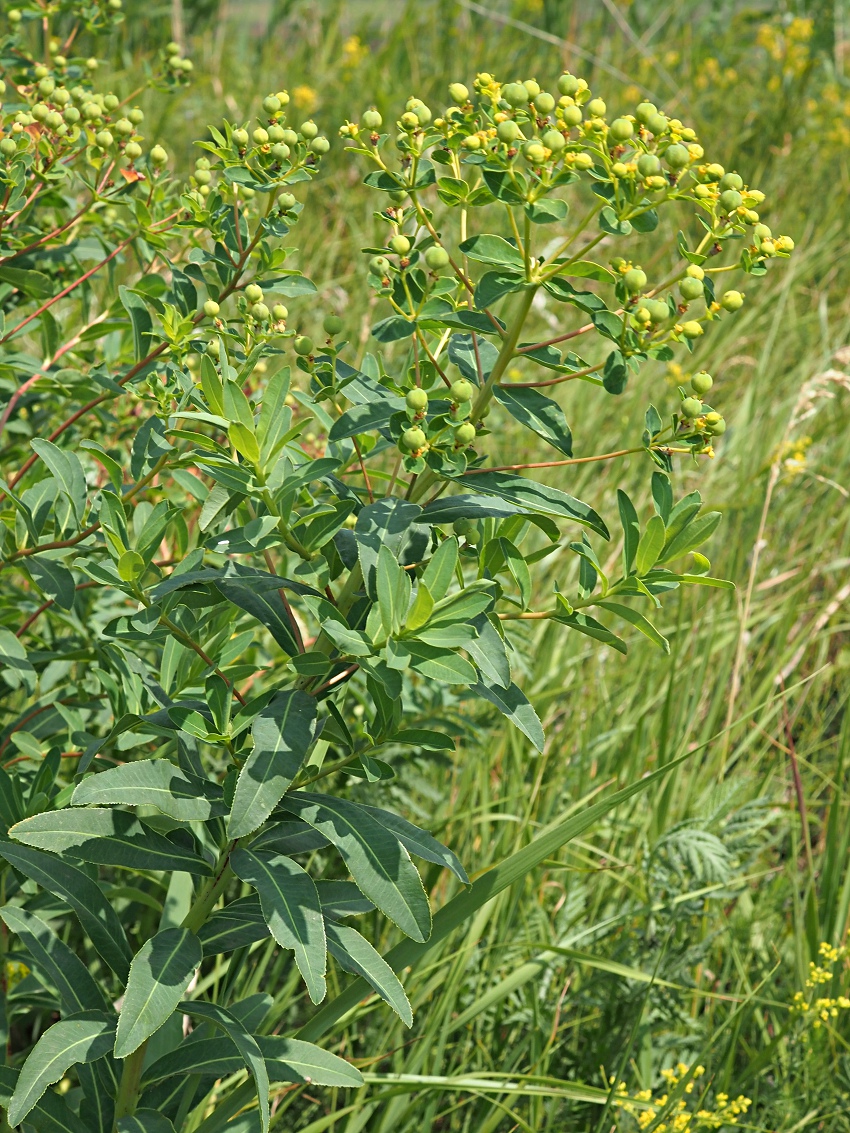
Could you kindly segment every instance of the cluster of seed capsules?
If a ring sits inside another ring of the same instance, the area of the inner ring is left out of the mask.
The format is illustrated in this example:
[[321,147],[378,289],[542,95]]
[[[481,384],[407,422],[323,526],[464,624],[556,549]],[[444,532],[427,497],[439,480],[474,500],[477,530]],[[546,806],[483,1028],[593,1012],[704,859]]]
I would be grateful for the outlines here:
[[477,433],[475,424],[469,419],[475,388],[467,379],[461,378],[451,384],[449,391],[451,403],[447,414],[443,414],[434,419],[429,429],[427,422],[429,395],[420,387],[413,387],[406,395],[407,414],[411,422],[398,439],[399,450],[406,456],[418,458],[431,446],[440,442],[446,443],[456,452],[466,449],[475,440]]

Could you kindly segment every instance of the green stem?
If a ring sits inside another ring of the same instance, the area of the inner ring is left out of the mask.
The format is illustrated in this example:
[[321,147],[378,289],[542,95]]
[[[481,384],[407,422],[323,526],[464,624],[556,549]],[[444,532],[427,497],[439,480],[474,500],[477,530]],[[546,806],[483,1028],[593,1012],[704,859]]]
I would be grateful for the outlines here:
[[122,1074],[116,1099],[114,1131],[117,1131],[120,1119],[132,1115],[135,1111],[140,1092],[140,1086],[147,1041],[146,1039],[139,1047],[124,1060]]
[[232,876],[232,871],[230,867],[230,857],[237,844],[236,840],[229,844],[222,851],[216,864],[213,876],[204,883],[182,923],[182,927],[186,928],[196,933],[205,922],[222,892]]

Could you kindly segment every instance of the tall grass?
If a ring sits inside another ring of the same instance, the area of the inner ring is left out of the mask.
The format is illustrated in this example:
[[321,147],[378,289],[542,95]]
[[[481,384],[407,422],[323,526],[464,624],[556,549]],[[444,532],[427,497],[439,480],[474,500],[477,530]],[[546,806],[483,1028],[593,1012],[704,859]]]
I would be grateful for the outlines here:
[[[676,472],[681,492],[697,487],[726,518],[711,548],[715,573],[735,579],[738,591],[686,593],[665,608],[670,657],[636,639],[627,660],[550,629],[528,630],[520,640],[518,664],[549,733],[543,756],[484,713],[471,719],[454,702],[423,689],[422,713],[452,721],[460,740],[455,758],[400,761],[386,800],[445,836],[473,872],[516,851],[535,832],[614,782],[631,782],[687,753],[691,756],[659,787],[623,809],[516,887],[491,902],[407,981],[417,1018],[411,1033],[372,1000],[353,1010],[336,1037],[348,1055],[362,1059],[368,1085],[356,1095],[295,1088],[277,1099],[276,1129],[344,1132],[633,1130],[638,1120],[605,1101],[611,1075],[630,1089],[662,1092],[661,1071],[680,1062],[707,1068],[686,1096],[711,1111],[721,1093],[753,1099],[742,1125],[760,1130],[850,1130],[850,1027],[843,1011],[816,1029],[788,1012],[822,941],[842,943],[850,910],[848,839],[850,548],[850,307],[847,300],[847,97],[832,4],[631,3],[555,0],[497,5],[424,0],[408,4],[232,0],[181,6],[198,81],[178,102],[149,96],[149,122],[185,166],[216,100],[229,118],[246,118],[268,91],[287,85],[307,113],[332,126],[373,102],[388,110],[412,92],[441,102],[447,83],[485,67],[504,75],[554,76],[568,64],[618,107],[649,91],[666,107],[696,123],[707,149],[763,187],[800,251],[693,359],[693,369],[710,364],[730,427],[714,464]],[[314,195],[299,233],[301,263],[368,349],[368,311],[350,305],[374,223],[350,167],[340,161]],[[663,400],[680,377],[659,367],[646,384],[612,400],[580,388],[563,393],[564,408],[605,451],[624,417],[638,433],[646,403]],[[556,482],[609,512],[622,477],[645,507],[648,466],[633,457],[615,469],[560,472]],[[156,15],[134,0],[126,4],[133,36],[171,38],[175,4]],[[306,1016],[281,965],[270,1027],[294,1025]],[[437,871],[428,880],[439,904],[451,893]],[[563,578],[567,560],[553,557],[547,584]],[[129,87],[136,65],[131,53],[123,60]],[[642,1128],[664,1129],[662,1110]]]

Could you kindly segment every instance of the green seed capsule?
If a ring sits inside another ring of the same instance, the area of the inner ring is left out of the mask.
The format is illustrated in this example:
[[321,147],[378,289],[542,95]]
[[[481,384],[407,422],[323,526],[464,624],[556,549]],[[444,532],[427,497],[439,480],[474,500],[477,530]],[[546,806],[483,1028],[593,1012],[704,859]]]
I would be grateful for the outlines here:
[[297,202],[293,194],[289,193],[282,193],[278,199],[279,208],[284,212],[288,212],[293,209]]
[[463,83],[456,82],[450,84],[448,89],[451,99],[460,106],[468,101],[469,97],[469,90]]
[[664,156],[666,162],[671,169],[678,170],[687,166],[690,161],[690,155],[686,147],[677,143],[667,147]]
[[293,346],[296,353],[300,356],[308,356],[313,353],[314,345],[311,339],[307,335],[302,335],[295,338]]
[[45,124],[50,130],[57,131],[59,127],[64,125],[64,121],[62,116],[59,112],[54,110],[48,114],[45,120]]
[[450,388],[450,394],[453,402],[457,404],[462,404],[471,400],[474,393],[474,386],[467,380],[462,378],[455,381]]
[[660,159],[654,154],[645,153],[641,155],[637,163],[639,173],[644,177],[648,177],[659,174],[661,167]]
[[539,142],[528,142],[523,148],[523,155],[530,164],[538,165],[542,163],[546,160],[546,150]]
[[36,103],[32,108],[31,113],[33,118],[37,121],[41,122],[45,121],[50,111],[49,107],[43,103]]
[[288,310],[286,306],[282,304],[275,304],[272,308],[272,317],[277,322],[284,322],[288,316]]
[[434,271],[438,270],[447,266],[449,262],[449,254],[444,248],[437,246],[433,246],[428,248],[425,254],[425,260],[427,267]]
[[232,136],[235,143],[240,149],[244,149],[248,144],[250,139],[247,130],[239,128],[234,130]]
[[695,264],[690,264],[686,270],[686,275],[690,278],[701,281],[704,279],[705,275],[704,269],[700,266]]
[[213,318],[219,315],[220,311],[220,305],[215,301],[209,298],[203,305],[203,312],[209,317]]
[[592,168],[594,164],[592,156],[587,153],[579,153],[575,155],[573,163],[574,168],[581,171],[586,171]]
[[265,128],[259,127],[252,132],[252,139],[256,145],[266,145],[269,141],[269,135]]
[[766,239],[770,239],[772,235],[770,227],[763,223],[759,223],[754,227],[753,235],[756,241],[760,241]]
[[262,105],[263,109],[267,114],[272,115],[278,112],[281,108],[280,100],[274,95],[268,95],[263,101]]
[[311,152],[319,155],[323,155],[330,151],[330,141],[326,137],[318,136],[310,143],[309,148]]
[[707,372],[701,371],[691,378],[691,386],[695,392],[701,397],[705,396],[709,392],[713,385],[713,379]]
[[744,300],[744,295],[740,292],[736,290],[731,290],[726,292],[721,299],[721,305],[726,311],[733,312],[738,310],[743,306]]
[[210,340],[206,345],[206,353],[214,357],[218,357],[220,353],[220,345],[218,340]]
[[17,151],[17,145],[14,139],[10,137],[0,139],[0,152],[4,157],[8,158],[14,155]]
[[541,88],[535,79],[529,79],[522,82],[527,94],[528,100],[534,100],[541,92]]
[[704,332],[702,325],[696,321],[689,321],[682,324],[682,333],[685,338],[692,340],[701,337]]
[[391,265],[389,260],[384,256],[376,256],[371,259],[369,263],[369,268],[372,273],[382,278],[384,278],[389,275]]
[[278,162],[282,162],[289,158],[291,152],[289,146],[281,142],[273,146],[270,152],[272,157]]
[[266,321],[269,317],[270,312],[268,306],[262,302],[257,302],[251,306],[250,311],[251,315],[258,321]]
[[655,135],[658,136],[666,132],[669,124],[667,118],[662,114],[658,113],[651,116],[646,123],[647,128]]
[[455,534],[460,537],[464,537],[477,528],[477,524],[473,521],[469,519],[462,518],[455,521],[452,526]]
[[371,108],[362,114],[361,123],[364,128],[371,131],[377,130],[382,125],[383,121],[381,114],[375,108]]
[[454,432],[456,445],[465,447],[474,441],[476,436],[476,427],[470,422],[464,422],[456,427]]
[[579,81],[576,77],[566,71],[559,79],[557,83],[559,92],[563,95],[574,96],[579,89]]
[[142,155],[142,147],[136,142],[131,141],[126,144],[124,152],[126,157],[131,161],[134,161]]
[[548,115],[554,110],[556,102],[554,96],[547,92],[540,92],[534,99],[534,105],[536,110],[542,115]]
[[67,106],[63,112],[63,117],[66,123],[73,125],[79,121],[81,116],[80,112],[75,106]]
[[610,136],[618,142],[624,142],[634,136],[634,127],[631,121],[625,118],[616,118],[610,125]]
[[688,397],[683,400],[680,408],[683,416],[692,419],[698,417],[702,412],[703,407],[702,403],[699,399],[692,397]]
[[658,112],[657,107],[652,102],[644,101],[639,104],[636,108],[635,113],[636,118],[641,124],[646,125]]
[[563,109],[562,118],[565,124],[570,127],[576,127],[583,121],[583,114],[581,108],[577,106],[568,106]]
[[727,428],[727,423],[724,418],[720,417],[718,421],[714,422],[709,426],[708,430],[711,435],[718,436],[723,435]]
[[406,405],[413,412],[418,414],[424,412],[427,408],[429,400],[425,391],[417,387],[409,391],[406,396]]
[[103,103],[106,110],[111,112],[117,109],[120,104],[118,97],[113,94],[108,94],[103,98]]
[[246,285],[245,292],[245,298],[251,303],[255,303],[260,302],[263,298],[263,289],[258,285],[254,283]]
[[508,83],[502,89],[502,98],[510,105],[516,107],[527,106],[529,101],[529,95],[525,86],[521,83]]
[[720,190],[742,190],[744,183],[742,177],[738,174],[734,172],[729,172],[722,176],[720,180]]
[[587,112],[593,117],[604,117],[607,109],[607,106],[603,99],[599,98],[594,98],[587,103]]
[[427,444],[427,439],[423,430],[415,426],[404,431],[401,438],[402,447],[409,452],[414,452],[419,451]]
[[554,153],[558,153],[566,147],[566,141],[563,135],[557,129],[549,129],[542,135],[541,139],[542,145]]
[[102,149],[107,149],[113,145],[114,139],[112,133],[108,130],[105,129],[98,132],[95,137],[95,140],[98,146]]
[[402,234],[398,234],[389,240],[389,247],[395,253],[400,256],[405,256],[409,253],[411,246],[410,240]]
[[704,293],[704,284],[699,280],[687,277],[681,281],[679,287],[682,297],[687,301],[692,301],[703,297]]
[[512,143],[518,139],[520,135],[520,129],[517,123],[513,119],[509,119],[499,123],[497,127],[497,135],[499,140],[507,144]]
[[647,277],[645,272],[639,268],[631,268],[625,274],[623,278],[627,289],[631,294],[636,294],[642,291],[647,282]]
[[332,337],[340,333],[344,325],[343,320],[338,316],[334,314],[328,314],[323,321],[323,328],[326,333]]
[[742,194],[736,190],[728,189],[720,193],[719,201],[722,208],[728,213],[730,213],[739,207],[742,202]]
[[283,142],[284,132],[284,128],[277,124],[271,124],[267,130],[268,138],[271,143],[276,144]]
[[303,137],[308,140],[311,140],[317,136],[318,132],[318,126],[312,120],[308,120],[300,125],[300,132]]

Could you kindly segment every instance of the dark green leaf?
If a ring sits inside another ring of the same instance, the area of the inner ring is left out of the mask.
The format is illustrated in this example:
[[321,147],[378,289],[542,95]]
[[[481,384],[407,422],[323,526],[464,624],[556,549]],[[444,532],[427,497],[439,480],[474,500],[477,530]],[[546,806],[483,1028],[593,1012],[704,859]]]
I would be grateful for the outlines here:
[[468,474],[458,481],[462,487],[497,496],[521,509],[569,519],[588,527],[607,539],[609,532],[600,516],[588,505],[557,489],[511,473],[487,472],[480,475]]
[[199,939],[186,928],[170,928],[161,931],[145,943],[133,959],[118,1022],[114,1053],[117,1058],[125,1058],[162,1026],[177,1006],[202,961],[202,948]]
[[501,267],[512,268],[520,271],[524,270],[524,261],[516,246],[503,238],[495,235],[483,234],[471,237],[460,245],[460,250],[471,259]]
[[537,750],[542,752],[544,741],[543,728],[535,710],[525,695],[513,682],[506,688],[481,679],[470,689],[474,694],[488,701],[504,714],[511,723],[529,739]]
[[565,455],[572,457],[572,436],[562,409],[556,402],[531,387],[504,386],[495,388],[495,397],[516,421],[524,425]]
[[386,962],[367,940],[353,928],[336,924],[331,921],[326,925],[328,949],[344,970],[362,977],[372,988],[399,1016],[408,1028],[412,1026],[413,1018],[409,1001],[398,978]]
[[216,783],[191,776],[166,759],[158,758],[136,761],[112,768],[86,778],[77,786],[71,800],[73,807],[94,804],[137,806],[153,806],[178,821],[205,821],[214,816],[220,816],[226,813],[220,786]]

